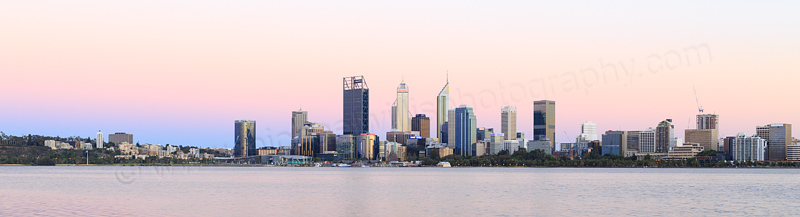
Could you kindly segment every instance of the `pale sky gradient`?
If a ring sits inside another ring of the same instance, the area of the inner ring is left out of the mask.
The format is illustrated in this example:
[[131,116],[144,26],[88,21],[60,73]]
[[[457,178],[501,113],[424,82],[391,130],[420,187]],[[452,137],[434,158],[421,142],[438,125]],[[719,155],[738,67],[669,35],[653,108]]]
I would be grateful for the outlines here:
[[252,119],[257,121],[258,146],[289,145],[290,113],[300,107],[309,112],[310,121],[321,123],[341,134],[342,80],[343,76],[364,75],[371,90],[371,131],[384,136],[390,125],[390,107],[398,84],[404,78],[409,87],[412,113],[425,113],[435,121],[435,98],[450,73],[452,105],[469,104],[475,107],[479,125],[500,129],[500,108],[508,104],[518,108],[518,130],[532,136],[532,101],[546,99],[557,101],[557,141],[568,142],[578,135],[581,123],[590,120],[598,124],[598,130],[640,130],[656,126],[662,119],[674,118],[678,136],[693,123],[697,110],[692,87],[696,86],[702,107],[721,116],[721,136],[755,132],[755,126],[771,123],[800,124],[797,97],[800,74],[800,2],[796,1],[464,1],[20,1],[0,1],[0,130],[11,135],[32,134],[93,137],[97,130],[132,133],[138,142],[233,148],[233,120]]

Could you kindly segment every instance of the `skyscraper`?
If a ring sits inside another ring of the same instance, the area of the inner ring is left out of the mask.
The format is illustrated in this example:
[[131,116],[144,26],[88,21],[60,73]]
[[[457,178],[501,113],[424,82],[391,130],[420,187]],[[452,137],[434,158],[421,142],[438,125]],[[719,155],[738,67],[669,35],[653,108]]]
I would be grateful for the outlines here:
[[[697,115],[697,119],[696,124],[697,125],[696,129],[719,129],[718,126],[718,122],[719,116],[715,114],[699,114],[701,115]],[[707,150],[709,149],[704,149]]]
[[253,120],[235,120],[235,139],[234,156],[241,157],[253,156],[257,155],[256,144],[256,122]]
[[667,119],[659,123],[656,129],[656,147],[655,152],[664,153],[668,152],[671,148],[675,146],[674,141],[674,126],[672,123],[672,119]]
[[96,148],[100,148],[99,149],[103,148],[104,144],[104,140],[103,133],[99,130],[97,134],[96,141]]
[[343,77],[343,134],[348,135],[358,135],[369,132],[369,89],[363,76]]
[[768,149],[767,156],[767,160],[786,160],[787,156],[786,152],[787,146],[792,145],[792,124],[787,124],[778,123],[768,125],[769,131],[768,138],[763,138],[767,140],[767,145]]
[[582,124],[580,137],[579,140],[588,141],[593,141],[598,140],[598,138],[596,130],[596,124],[590,121],[586,121],[586,122]]
[[472,148],[472,144],[476,142],[477,126],[477,122],[476,117],[474,113],[473,108],[466,105],[461,105],[455,109],[455,120],[451,119],[454,124],[451,129],[455,129],[454,144],[453,148],[459,150],[453,154],[458,154],[464,156],[469,156],[473,153]]
[[534,127],[534,139],[538,140],[544,137],[548,138],[552,143],[552,144],[556,144],[555,135],[556,130],[555,121],[555,101],[544,100],[540,101],[534,101],[534,111],[533,115]]
[[430,138],[430,120],[426,115],[422,114],[417,114],[413,119],[412,117],[411,126],[411,131],[417,131],[419,132],[421,137],[424,138]]
[[449,99],[449,78],[448,81],[444,87],[440,92],[437,97],[437,137],[440,141],[444,141],[443,132],[448,132],[443,130],[443,125],[448,122]]
[[501,109],[501,131],[504,135],[504,140],[516,140],[517,118],[516,107],[507,106]]
[[446,130],[447,128],[447,132],[448,140],[447,138],[448,143],[448,147],[455,149],[455,138],[456,134],[455,133],[456,129],[455,122],[456,111],[453,107],[453,109],[449,109],[447,113],[448,118],[448,122],[446,122],[447,125]]
[[393,119],[392,125],[393,129],[397,129],[405,132],[411,130],[411,121],[409,117],[409,96],[408,89],[407,85],[403,82],[401,82],[397,89],[397,97],[394,103],[393,108]]
[[308,120],[308,116],[307,111],[302,111],[302,109],[297,111],[292,111],[292,134],[292,139],[298,136],[299,135],[299,131],[304,125]]

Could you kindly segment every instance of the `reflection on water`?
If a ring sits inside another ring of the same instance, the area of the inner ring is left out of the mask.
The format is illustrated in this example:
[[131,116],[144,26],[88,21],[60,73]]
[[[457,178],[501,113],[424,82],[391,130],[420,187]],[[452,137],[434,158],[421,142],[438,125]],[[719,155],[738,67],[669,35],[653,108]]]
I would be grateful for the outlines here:
[[746,216],[791,216],[800,213],[797,190],[800,186],[800,170],[778,169],[646,169],[502,168],[273,168],[251,167],[0,167],[0,216],[35,215],[59,216],[70,215],[114,216],[147,215],[193,216],[283,215],[288,216],[483,216],[489,215],[560,216],[618,216],[622,215],[645,216],[725,215]]

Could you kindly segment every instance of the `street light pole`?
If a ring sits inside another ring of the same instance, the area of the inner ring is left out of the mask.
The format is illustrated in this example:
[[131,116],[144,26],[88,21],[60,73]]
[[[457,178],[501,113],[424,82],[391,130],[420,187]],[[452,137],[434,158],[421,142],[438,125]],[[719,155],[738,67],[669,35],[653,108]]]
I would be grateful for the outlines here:
[[87,164],[86,162],[87,166],[89,163],[89,159],[88,150],[85,152],[87,156]]

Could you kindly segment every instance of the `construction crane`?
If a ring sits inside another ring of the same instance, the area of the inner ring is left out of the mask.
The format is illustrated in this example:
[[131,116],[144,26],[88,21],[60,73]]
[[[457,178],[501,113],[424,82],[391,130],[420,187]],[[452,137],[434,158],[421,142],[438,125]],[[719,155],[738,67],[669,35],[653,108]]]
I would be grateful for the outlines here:
[[700,104],[699,103],[699,98],[697,97],[696,88],[693,86],[695,96],[697,105],[698,107],[699,112],[701,115],[704,111],[704,110]]
[[571,138],[567,132],[568,131],[564,131],[564,132],[567,137],[567,138]]

